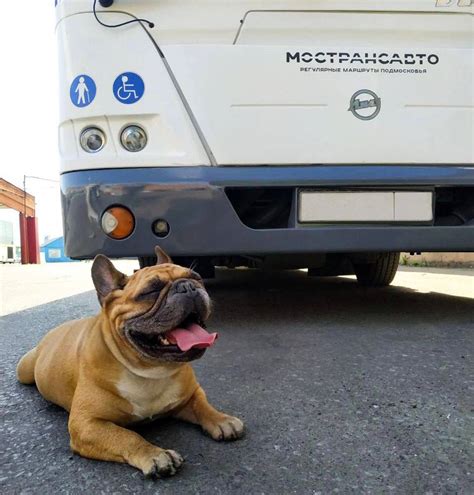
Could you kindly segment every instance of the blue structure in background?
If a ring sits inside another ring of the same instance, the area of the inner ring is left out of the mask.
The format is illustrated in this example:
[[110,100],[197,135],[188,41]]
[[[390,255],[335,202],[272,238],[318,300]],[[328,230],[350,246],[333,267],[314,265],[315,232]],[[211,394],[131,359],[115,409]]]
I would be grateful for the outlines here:
[[75,261],[70,258],[65,256],[64,251],[64,237],[58,237],[60,238],[53,239],[47,242],[41,246],[40,251],[45,254],[45,261],[48,263],[64,262],[68,262]]

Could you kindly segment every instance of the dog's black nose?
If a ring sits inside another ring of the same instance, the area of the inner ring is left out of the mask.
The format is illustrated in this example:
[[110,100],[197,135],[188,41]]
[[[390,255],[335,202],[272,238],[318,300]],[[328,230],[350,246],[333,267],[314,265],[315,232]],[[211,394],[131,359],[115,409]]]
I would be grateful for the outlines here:
[[195,292],[196,292],[197,288],[193,282],[189,280],[185,279],[181,280],[177,280],[179,281],[175,282],[175,286],[174,289],[176,293],[180,293],[182,294],[186,293],[191,294]]

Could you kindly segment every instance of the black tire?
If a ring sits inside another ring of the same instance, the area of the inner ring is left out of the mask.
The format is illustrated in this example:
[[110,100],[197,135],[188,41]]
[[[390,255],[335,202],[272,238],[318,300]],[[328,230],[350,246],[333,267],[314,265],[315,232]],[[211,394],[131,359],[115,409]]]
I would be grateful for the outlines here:
[[150,257],[138,257],[139,265],[140,269],[143,268],[150,266],[152,266],[156,264],[156,257],[152,256],[148,256]]
[[180,257],[178,257],[173,259],[174,263],[188,268],[192,268],[196,272],[204,279],[211,279],[215,278],[215,267],[212,263],[210,259],[206,258]]
[[[211,279],[215,277],[215,268],[213,264],[207,259],[198,259],[191,257],[173,257],[173,262],[178,265],[188,268],[192,267],[194,271],[198,273],[203,279]],[[148,257],[138,257],[140,269],[149,266],[154,266],[156,263],[156,257],[152,256]]]
[[391,252],[389,253],[381,253],[376,262],[361,264],[354,264],[354,270],[359,284],[368,287],[382,287],[390,285],[396,274],[398,268],[400,257],[400,253]]

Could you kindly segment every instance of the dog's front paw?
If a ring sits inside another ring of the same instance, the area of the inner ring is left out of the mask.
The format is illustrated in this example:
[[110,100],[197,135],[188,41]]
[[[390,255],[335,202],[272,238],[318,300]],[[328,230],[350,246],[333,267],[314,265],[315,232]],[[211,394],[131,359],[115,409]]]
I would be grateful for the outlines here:
[[236,417],[223,414],[216,422],[209,422],[203,425],[203,429],[216,441],[220,441],[224,440],[229,441],[241,438],[244,434],[244,425],[242,421]]
[[172,450],[168,450],[158,449],[158,451],[144,461],[142,468],[143,473],[146,477],[157,478],[162,478],[172,476],[179,470],[184,462],[184,460],[180,454]]

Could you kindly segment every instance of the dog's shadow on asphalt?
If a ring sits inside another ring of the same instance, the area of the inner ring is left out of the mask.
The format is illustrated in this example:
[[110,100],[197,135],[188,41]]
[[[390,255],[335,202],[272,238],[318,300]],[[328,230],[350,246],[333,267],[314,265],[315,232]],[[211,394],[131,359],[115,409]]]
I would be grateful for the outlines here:
[[309,277],[305,271],[290,271],[270,272],[254,270],[222,270],[217,272],[217,278],[207,281],[206,285],[214,304],[214,320],[219,323],[236,323],[240,320],[240,327],[250,320],[253,325],[276,321],[280,324],[286,322],[293,326],[313,322],[315,326],[336,320],[340,323],[382,323],[387,321],[393,316],[414,323],[419,320],[426,322],[431,320],[439,322],[439,318],[451,318],[457,314],[474,310],[474,281],[471,297],[463,297],[434,292],[419,292],[413,289],[395,285],[379,288],[370,288],[359,286],[354,278],[344,277]]

